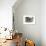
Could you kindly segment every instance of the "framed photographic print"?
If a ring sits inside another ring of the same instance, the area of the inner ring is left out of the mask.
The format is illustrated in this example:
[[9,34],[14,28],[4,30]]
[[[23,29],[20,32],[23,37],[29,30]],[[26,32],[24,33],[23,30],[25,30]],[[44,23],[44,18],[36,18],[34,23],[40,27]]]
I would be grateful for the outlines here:
[[35,24],[35,16],[28,15],[24,15],[23,18],[23,24]]

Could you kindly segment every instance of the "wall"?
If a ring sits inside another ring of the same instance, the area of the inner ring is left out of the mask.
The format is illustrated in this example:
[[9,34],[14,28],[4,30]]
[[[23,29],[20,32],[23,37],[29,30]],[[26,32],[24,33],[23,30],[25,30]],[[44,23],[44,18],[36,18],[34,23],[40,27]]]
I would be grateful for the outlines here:
[[10,29],[12,29],[12,8],[13,4],[17,1],[15,0],[0,0],[0,27],[6,27]]
[[46,46],[46,0],[42,0],[41,3],[41,36],[42,46]]
[[[17,32],[22,32],[25,39],[26,38],[31,39],[35,41],[36,46],[41,46],[41,0],[23,0],[23,1],[15,10],[15,7],[13,8],[14,14],[15,23],[14,21],[15,25],[15,28],[19,31]],[[26,15],[30,15],[35,16],[35,21],[36,21],[34,25],[32,24],[23,24],[23,16]],[[14,6],[15,6],[15,5],[14,4]]]

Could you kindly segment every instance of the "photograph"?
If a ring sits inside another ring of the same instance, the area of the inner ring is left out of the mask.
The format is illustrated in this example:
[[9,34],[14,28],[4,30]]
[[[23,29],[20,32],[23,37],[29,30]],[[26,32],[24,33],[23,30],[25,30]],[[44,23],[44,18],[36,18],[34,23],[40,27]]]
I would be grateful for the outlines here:
[[23,18],[23,24],[35,24],[35,16],[28,15],[24,15]]

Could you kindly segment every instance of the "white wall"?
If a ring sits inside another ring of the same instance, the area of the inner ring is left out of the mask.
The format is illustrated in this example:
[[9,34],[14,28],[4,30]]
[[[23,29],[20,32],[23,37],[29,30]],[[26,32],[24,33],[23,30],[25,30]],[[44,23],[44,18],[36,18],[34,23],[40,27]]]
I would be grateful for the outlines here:
[[0,27],[6,27],[10,29],[12,28],[12,8],[13,4],[17,1],[15,0],[0,0]]
[[46,0],[42,0],[41,3],[41,34],[42,46],[46,46]]
[[[15,4],[13,10],[14,11],[14,15],[15,15],[15,26],[18,31],[23,33],[25,37],[32,39],[36,41],[36,46],[46,46],[46,0],[26,0],[23,2],[21,3],[21,5],[17,7],[17,9],[16,9],[16,5]],[[36,22],[35,25],[25,25],[23,24],[23,15],[29,14],[28,15],[34,15],[36,17]],[[39,45],[40,43],[41,45]],[[28,36],[27,36],[28,33]],[[14,10],[15,10],[15,11]]]
[[[13,10],[14,10],[15,27],[18,30],[18,32],[22,32],[24,35],[25,38],[27,37],[28,39],[31,39],[35,41],[36,46],[41,46],[41,0],[23,0],[23,2],[17,8],[15,6]],[[32,15],[32,16],[35,16],[36,22],[34,25],[32,24],[32,25],[31,24],[26,24],[27,25],[23,24],[23,17],[24,15]],[[13,5],[16,6],[16,5]],[[16,9],[15,9],[16,8]]]

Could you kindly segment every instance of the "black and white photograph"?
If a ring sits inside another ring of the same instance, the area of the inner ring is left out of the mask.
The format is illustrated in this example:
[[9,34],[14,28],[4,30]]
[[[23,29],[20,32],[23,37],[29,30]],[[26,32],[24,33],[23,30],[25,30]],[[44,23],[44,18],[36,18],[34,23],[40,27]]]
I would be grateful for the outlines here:
[[35,16],[28,15],[24,15],[26,16],[23,16],[23,24],[35,24]]

